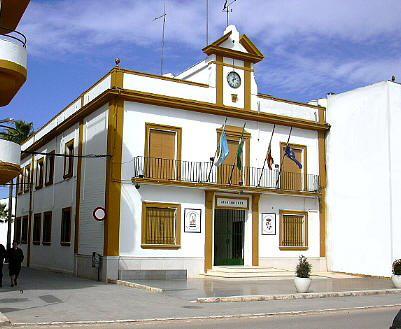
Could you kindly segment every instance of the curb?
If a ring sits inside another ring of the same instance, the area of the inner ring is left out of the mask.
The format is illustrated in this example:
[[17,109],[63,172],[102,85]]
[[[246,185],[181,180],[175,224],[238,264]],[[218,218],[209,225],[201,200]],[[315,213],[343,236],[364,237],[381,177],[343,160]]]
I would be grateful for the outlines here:
[[108,320],[86,321],[66,321],[30,323],[14,323],[13,327],[38,326],[49,326],[72,325],[94,325],[128,323],[146,323],[168,321],[177,321],[200,320],[226,319],[243,318],[247,318],[251,317],[255,318],[260,317],[287,316],[317,315],[324,313],[329,313],[364,310],[375,309],[384,309],[388,308],[401,307],[401,304],[391,304],[387,305],[383,305],[363,306],[346,308],[310,310],[298,311],[268,312],[264,313],[247,313],[243,314],[221,315],[200,316],[188,317],[180,317],[158,318],[141,319],[119,320]]
[[163,291],[163,289],[149,286],[136,283],[122,280],[117,280],[115,284],[131,288],[141,289],[146,290],[150,292],[157,293],[162,293]]
[[384,295],[397,294],[401,294],[401,289],[387,289],[383,290],[375,290],[355,291],[333,292],[309,293],[290,294],[270,295],[257,295],[239,296],[217,297],[197,298],[194,302],[203,303],[209,303],[232,302],[251,302],[260,301],[283,300],[308,299],[318,298],[339,297],[361,296]]
[[0,311],[0,327],[7,326],[11,325],[11,321],[2,313]]

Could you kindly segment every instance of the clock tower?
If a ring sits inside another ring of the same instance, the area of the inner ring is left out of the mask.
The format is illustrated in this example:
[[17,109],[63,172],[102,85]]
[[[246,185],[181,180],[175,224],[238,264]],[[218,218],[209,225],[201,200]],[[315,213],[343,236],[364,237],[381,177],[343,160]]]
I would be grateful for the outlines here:
[[216,104],[224,106],[240,108],[248,111],[256,108],[256,101],[252,99],[257,97],[257,88],[254,76],[254,64],[260,62],[265,57],[246,35],[241,36],[234,25],[229,25],[225,31],[223,37],[204,48],[203,51],[214,60],[216,69]]

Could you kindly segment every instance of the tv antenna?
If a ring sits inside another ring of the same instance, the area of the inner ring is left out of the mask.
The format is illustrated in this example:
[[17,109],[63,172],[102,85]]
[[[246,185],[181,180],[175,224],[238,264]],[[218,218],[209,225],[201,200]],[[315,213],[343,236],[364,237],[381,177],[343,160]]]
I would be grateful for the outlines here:
[[158,17],[154,18],[153,22],[154,21],[158,20],[163,19],[162,37],[161,50],[161,75],[163,75],[164,56],[165,38],[166,19],[167,17],[166,7],[166,3],[164,0],[164,10],[162,15]]
[[226,23],[228,28],[229,24],[230,13],[234,12],[233,11],[231,7],[237,0],[232,0],[231,2],[228,0],[226,0],[223,8],[223,12],[226,12],[227,17],[227,21]]

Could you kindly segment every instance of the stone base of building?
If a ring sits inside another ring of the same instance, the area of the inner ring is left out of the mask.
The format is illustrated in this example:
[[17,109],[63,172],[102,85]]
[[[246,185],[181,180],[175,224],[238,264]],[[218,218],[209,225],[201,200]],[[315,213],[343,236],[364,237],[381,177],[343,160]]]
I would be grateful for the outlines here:
[[[271,267],[291,271],[295,271],[296,267],[298,263],[298,257],[270,257],[268,258],[260,258],[259,263],[259,267]],[[308,257],[308,261],[312,266],[312,272],[327,272],[327,262],[325,257]]]

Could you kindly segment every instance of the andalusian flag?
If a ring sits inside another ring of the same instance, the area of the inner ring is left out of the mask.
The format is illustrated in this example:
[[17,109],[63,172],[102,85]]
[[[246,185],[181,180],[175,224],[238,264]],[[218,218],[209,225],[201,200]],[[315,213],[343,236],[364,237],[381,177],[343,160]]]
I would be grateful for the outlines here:
[[241,138],[239,142],[239,144],[237,154],[237,168],[240,170],[244,169],[243,168],[243,157],[244,139],[244,132],[246,124],[246,122],[243,127]]

